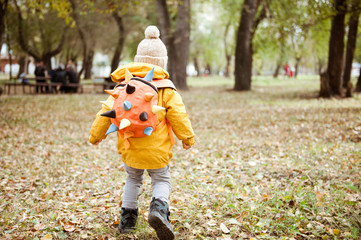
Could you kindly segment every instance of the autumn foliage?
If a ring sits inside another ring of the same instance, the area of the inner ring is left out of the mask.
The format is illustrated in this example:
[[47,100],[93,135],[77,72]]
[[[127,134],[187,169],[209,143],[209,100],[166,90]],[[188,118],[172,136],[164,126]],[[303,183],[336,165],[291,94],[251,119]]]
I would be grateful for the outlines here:
[[[185,152],[179,142],[174,147],[175,156],[171,162],[172,190],[170,207],[172,224],[178,239],[358,239],[361,233],[361,174],[361,137],[360,94],[351,99],[335,100],[318,100],[319,80],[312,78],[293,80],[254,79],[254,90],[242,93],[229,91],[232,87],[232,81],[208,78],[192,80],[190,91],[181,92],[197,136],[197,145]],[[146,178],[140,197],[140,214],[137,230],[129,236],[120,235],[114,226],[118,223],[125,175],[120,159],[116,151],[116,135],[111,135],[97,147],[87,144],[88,133],[93,117],[105,95],[83,95],[1,96],[0,101],[0,238],[5,239],[127,239],[156,239],[155,232],[146,224],[151,196],[150,177]]]

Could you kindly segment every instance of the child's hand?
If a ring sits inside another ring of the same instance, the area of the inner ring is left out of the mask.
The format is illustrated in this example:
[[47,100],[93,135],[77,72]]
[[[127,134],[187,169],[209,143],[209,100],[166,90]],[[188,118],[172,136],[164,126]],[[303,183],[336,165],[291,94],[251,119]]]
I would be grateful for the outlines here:
[[94,143],[93,144],[93,145],[97,145],[103,140],[99,140]]
[[191,146],[183,142],[183,148],[187,150],[191,148]]

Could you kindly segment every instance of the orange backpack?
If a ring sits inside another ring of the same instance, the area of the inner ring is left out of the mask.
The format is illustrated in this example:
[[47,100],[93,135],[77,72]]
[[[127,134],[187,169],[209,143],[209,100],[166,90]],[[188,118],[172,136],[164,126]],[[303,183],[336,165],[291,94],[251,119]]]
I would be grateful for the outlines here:
[[131,137],[145,137],[150,135],[165,124],[167,124],[170,137],[173,145],[174,143],[173,133],[170,126],[166,119],[157,125],[158,118],[157,113],[166,109],[157,105],[158,101],[158,88],[175,88],[171,80],[167,79],[157,80],[153,81],[154,68],[143,78],[137,77],[133,77],[127,68],[125,71],[125,84],[119,84],[112,90],[104,90],[109,94],[115,98],[112,110],[106,112],[100,115],[102,116],[111,118],[112,123],[106,133],[106,135],[113,132],[118,132],[124,142],[125,149],[128,149],[130,145],[127,139]]

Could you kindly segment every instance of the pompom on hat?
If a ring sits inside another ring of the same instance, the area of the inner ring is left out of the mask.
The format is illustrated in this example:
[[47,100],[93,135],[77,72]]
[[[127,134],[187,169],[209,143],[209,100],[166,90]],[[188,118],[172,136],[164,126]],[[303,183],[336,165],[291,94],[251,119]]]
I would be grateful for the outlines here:
[[155,26],[148,26],[145,31],[145,39],[140,42],[137,49],[137,53],[135,57],[134,62],[142,62],[156,65],[161,67],[166,70],[168,58],[166,46],[164,44],[159,38],[160,34],[159,29]]

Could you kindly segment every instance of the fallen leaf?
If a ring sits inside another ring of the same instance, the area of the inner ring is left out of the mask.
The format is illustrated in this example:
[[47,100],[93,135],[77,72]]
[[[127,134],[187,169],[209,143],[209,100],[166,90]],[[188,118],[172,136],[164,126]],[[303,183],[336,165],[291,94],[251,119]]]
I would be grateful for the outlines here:
[[72,232],[75,231],[76,227],[75,229],[75,224],[70,221],[68,221],[64,219],[60,221],[61,224],[64,230],[64,231],[68,232]]
[[37,231],[43,230],[45,227],[45,225],[43,224],[39,224],[41,223],[37,224],[34,226],[34,229]]
[[52,240],[53,238],[51,234],[47,234],[40,239],[42,240]]
[[216,226],[217,225],[216,221],[212,220],[208,222],[207,221],[207,225],[212,226]]
[[264,193],[262,197],[262,199],[265,203],[266,202],[270,200],[270,198],[267,193]]
[[232,218],[233,219],[231,219],[228,221],[230,224],[239,225],[240,227],[241,223],[240,224],[237,220]]
[[214,218],[213,217],[213,211],[209,209],[207,209],[207,211],[205,215],[204,216],[209,218],[210,219]]
[[316,191],[316,197],[319,202],[323,202],[324,200],[324,195],[326,194],[321,193],[318,191]]
[[114,226],[115,226],[119,225],[120,221],[118,220],[115,221],[111,224]]
[[217,187],[216,191],[217,190],[219,192],[224,192],[224,188],[222,187]]
[[231,232],[230,231],[223,222],[222,224],[221,222],[220,227],[223,233],[227,234]]

